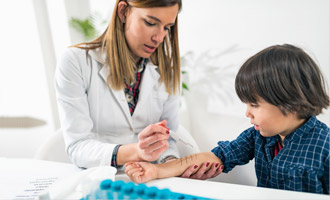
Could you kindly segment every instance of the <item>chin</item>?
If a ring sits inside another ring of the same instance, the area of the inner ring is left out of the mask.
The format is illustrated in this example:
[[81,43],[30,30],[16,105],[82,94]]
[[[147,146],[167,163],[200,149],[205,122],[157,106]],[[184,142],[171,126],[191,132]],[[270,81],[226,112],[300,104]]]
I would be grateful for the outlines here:
[[144,55],[140,57],[147,58],[151,58],[149,57],[153,54],[151,53],[144,53]]
[[265,134],[261,131],[259,131],[260,135],[262,135],[264,137],[271,137],[269,135]]

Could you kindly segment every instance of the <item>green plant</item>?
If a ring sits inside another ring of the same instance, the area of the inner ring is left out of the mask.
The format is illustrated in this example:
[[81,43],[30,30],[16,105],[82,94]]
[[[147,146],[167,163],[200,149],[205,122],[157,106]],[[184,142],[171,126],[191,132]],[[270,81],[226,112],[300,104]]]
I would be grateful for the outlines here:
[[[183,81],[182,82],[182,96],[184,91],[184,90],[189,91],[189,88],[187,84]],[[187,71],[183,70],[181,70],[181,73],[182,75],[187,74]]]
[[100,35],[100,30],[102,26],[106,24],[106,20],[102,19],[102,16],[98,13],[97,12],[90,15],[85,19],[81,19],[73,17],[71,18],[69,22],[70,26],[83,35],[83,36],[85,40],[86,41],[94,39],[98,36]]
[[97,32],[94,25],[93,24],[90,18],[85,19],[83,20],[76,18],[71,18],[70,23],[71,26],[83,35],[85,40],[89,40],[95,38],[97,36]]

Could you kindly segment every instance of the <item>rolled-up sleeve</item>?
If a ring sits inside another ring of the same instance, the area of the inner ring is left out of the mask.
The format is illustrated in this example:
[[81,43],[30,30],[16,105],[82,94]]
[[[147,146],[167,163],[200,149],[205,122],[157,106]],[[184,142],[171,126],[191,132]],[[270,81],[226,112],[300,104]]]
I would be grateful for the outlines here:
[[230,142],[231,141],[220,141],[218,142],[218,146],[212,149],[212,151],[215,155],[221,159],[225,167],[224,170],[226,173],[230,171],[237,165],[243,165],[247,163],[254,158],[255,135],[255,132],[253,128],[250,128],[241,133],[236,139]]

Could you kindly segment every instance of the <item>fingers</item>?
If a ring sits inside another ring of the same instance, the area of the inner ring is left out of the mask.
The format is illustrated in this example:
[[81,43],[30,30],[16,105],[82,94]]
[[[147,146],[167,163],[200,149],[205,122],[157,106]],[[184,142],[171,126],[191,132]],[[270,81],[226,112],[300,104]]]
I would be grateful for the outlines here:
[[195,174],[194,174],[189,178],[196,179],[205,180],[207,177],[204,175],[209,171],[209,167],[210,163],[208,162],[203,163],[202,165]]
[[149,161],[153,161],[158,159],[161,154],[162,153],[166,150],[168,149],[169,145],[168,141],[169,137],[169,130],[166,126],[167,123],[165,119],[162,121],[155,124],[152,124],[147,127],[142,131],[139,133],[138,138],[139,142],[138,143],[138,154],[141,159],[142,160]]
[[139,183],[141,178],[142,175],[143,177],[144,172],[143,168],[137,163],[126,163],[125,166],[125,172],[130,178],[132,180],[137,183]]
[[[165,126],[161,126],[158,124],[152,124],[148,126],[141,132],[140,133],[138,137],[139,137],[139,140],[142,140],[154,134],[155,133],[160,133],[166,135],[170,134],[169,133],[169,129]],[[163,120],[161,124],[165,123],[163,121],[165,120]]]
[[219,166],[216,172],[217,173],[213,173],[215,174],[209,178],[211,178],[215,177],[222,173],[224,169],[224,165],[220,165],[222,166]]
[[162,125],[160,126],[166,127],[167,123],[167,121],[166,120],[162,120],[162,121],[155,124],[160,125]]
[[203,175],[205,174],[208,169],[210,163],[208,162],[203,163],[202,165],[198,170],[191,178],[198,179],[202,179]]
[[222,173],[223,169],[224,169],[224,165],[220,165],[219,163],[213,163],[211,168],[200,178],[203,180],[213,178],[217,176]]
[[125,171],[126,175],[129,171],[136,169],[141,169],[140,165],[138,163],[132,162],[128,162],[130,163],[126,163],[125,166]]
[[192,166],[186,169],[185,172],[180,176],[183,178],[190,178],[191,175],[195,172],[197,167],[199,166],[195,165],[192,165]]
[[[166,141],[166,143],[169,137],[169,134],[163,135],[165,134],[156,133],[152,135],[141,140],[139,140],[139,148],[144,149],[151,147],[151,145],[156,144],[154,143],[161,142]],[[158,144],[156,146],[160,145],[162,144]]]
[[204,180],[207,179],[212,178],[218,175],[222,172],[222,168],[221,170],[219,163],[213,163],[210,169],[204,173],[202,177],[200,177]]
[[224,169],[224,165],[219,166],[221,165],[218,163],[213,163],[211,167],[209,165],[211,164],[208,162],[204,162],[201,167],[197,170],[197,165],[192,166],[187,169],[186,170],[181,176],[181,177],[186,178],[196,179],[203,180],[215,177],[222,173],[223,169]]
[[[167,141],[166,141],[164,145],[163,144],[158,146],[158,147],[153,145],[152,147],[147,150],[148,149],[142,149],[139,154],[142,159],[146,161],[152,161],[157,160],[162,153],[167,150],[169,145]],[[154,144],[157,145],[157,144],[158,143]]]
[[168,147],[169,146],[167,138],[166,140],[162,140],[152,144],[146,145],[141,142],[140,144],[139,142],[139,148],[145,152],[146,153],[150,153],[164,147]]
[[130,178],[130,179],[136,183],[140,183],[143,182],[142,175],[143,177],[144,173],[143,171],[136,171],[134,172],[133,172],[129,174],[127,174]]

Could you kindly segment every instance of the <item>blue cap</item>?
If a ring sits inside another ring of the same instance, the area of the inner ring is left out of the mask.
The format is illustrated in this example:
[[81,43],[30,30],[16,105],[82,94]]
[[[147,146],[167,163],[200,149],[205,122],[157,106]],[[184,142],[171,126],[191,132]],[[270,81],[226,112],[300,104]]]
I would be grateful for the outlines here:
[[109,179],[105,179],[107,180],[103,180],[100,184],[100,189],[102,190],[106,190],[111,188],[111,183],[112,185],[113,181]]

